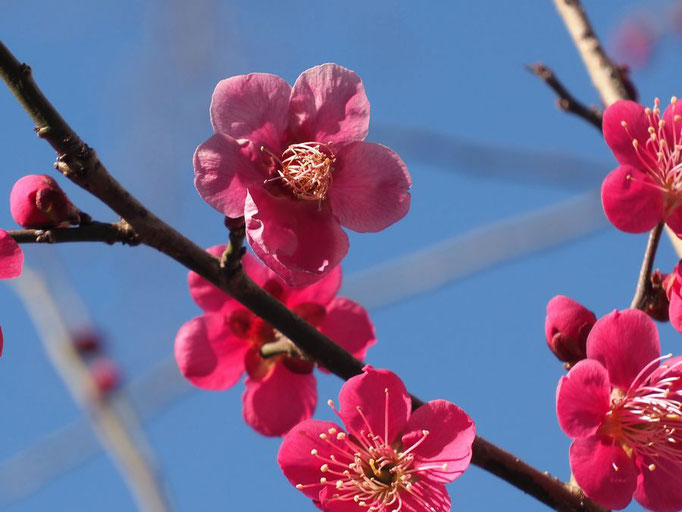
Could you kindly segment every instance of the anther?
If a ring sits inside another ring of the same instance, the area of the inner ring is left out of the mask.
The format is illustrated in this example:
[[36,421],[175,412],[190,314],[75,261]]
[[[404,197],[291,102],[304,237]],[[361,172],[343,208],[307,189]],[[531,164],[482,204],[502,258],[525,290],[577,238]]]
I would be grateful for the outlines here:
[[330,469],[329,468],[328,464],[324,463],[320,468],[320,471],[322,472],[326,472]]
[[648,467],[649,471],[654,471],[656,469],[656,465],[652,463]]
[[314,448],[313,448],[310,453],[310,454],[314,456],[318,454],[318,450]]

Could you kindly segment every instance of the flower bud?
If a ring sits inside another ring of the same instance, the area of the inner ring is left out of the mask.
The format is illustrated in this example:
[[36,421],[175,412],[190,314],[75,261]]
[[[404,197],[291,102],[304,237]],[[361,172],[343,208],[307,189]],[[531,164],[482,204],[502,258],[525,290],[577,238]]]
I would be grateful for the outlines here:
[[112,359],[101,357],[91,362],[89,368],[92,377],[101,396],[106,396],[117,387],[120,381],[120,372],[117,364]]
[[662,322],[667,322],[669,318],[669,298],[668,298],[665,284],[668,280],[669,276],[660,272],[660,270],[655,270],[650,277],[650,286],[647,301],[644,310],[649,316],[655,320]]
[[559,295],[551,299],[547,305],[547,313],[545,325],[546,340],[550,349],[558,359],[565,362],[569,367],[586,358],[586,345],[587,337],[596,320],[595,315],[579,303],[565,296]]
[[83,328],[75,331],[72,337],[74,346],[79,353],[83,355],[90,355],[98,353],[101,351],[103,343],[102,339],[99,333],[90,328]]
[[80,223],[80,213],[73,205],[54,179],[46,175],[28,175],[19,179],[14,185],[10,194],[10,208],[12,216],[19,225],[25,228],[47,229],[57,227],[62,227]]

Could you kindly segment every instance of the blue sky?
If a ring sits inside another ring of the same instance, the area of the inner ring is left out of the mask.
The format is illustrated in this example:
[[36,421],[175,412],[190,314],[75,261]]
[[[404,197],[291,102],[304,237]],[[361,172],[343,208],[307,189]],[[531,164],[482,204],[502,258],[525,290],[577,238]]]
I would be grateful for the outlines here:
[[[505,218],[548,206],[596,186],[613,165],[611,154],[594,128],[557,110],[551,93],[522,67],[540,60],[552,67],[576,95],[591,104],[599,101],[551,2],[402,2],[395,0],[328,2],[239,2],[162,0],[113,2],[5,0],[0,25],[3,41],[21,59],[30,63],[44,92],[120,181],[160,216],[204,247],[225,241],[222,218],[200,199],[194,188],[191,159],[194,148],[211,134],[208,111],[211,92],[220,78],[255,71],[276,73],[291,82],[306,68],[331,60],[359,72],[373,108],[369,140],[385,143],[403,154],[414,179],[412,211],[403,221],[378,235],[351,235],[351,251],[343,265],[347,276]],[[562,369],[545,347],[543,328],[546,302],[555,294],[567,294],[601,314],[629,305],[646,240],[608,227],[588,237],[529,257],[503,263],[424,295],[371,311],[380,342],[367,355],[373,366],[390,368],[401,375],[411,391],[425,399],[446,398],[463,407],[476,421],[479,433],[543,470],[568,478],[568,440],[558,428],[554,412],[554,391]],[[280,441],[260,437],[245,426],[240,413],[241,385],[222,393],[194,392],[145,425],[146,430],[177,510],[314,510],[313,506],[284,480],[274,460]],[[107,334],[110,350],[130,380],[170,356],[177,327],[200,312],[186,293],[186,270],[149,249],[92,245],[26,248],[27,265],[65,275],[85,301],[92,321]],[[5,352],[0,362],[0,461],[79,417],[79,412],[45,357],[33,326],[13,292],[0,287]],[[5,509],[11,512],[46,510],[133,510],[133,502],[113,464],[102,454]],[[7,197],[13,182],[25,173],[52,173],[53,152],[35,136],[27,116],[4,88],[0,88],[0,152],[3,156],[0,195]],[[475,467],[449,487],[455,510],[544,510],[541,504]],[[678,95],[679,42],[667,41],[651,69],[634,74],[644,101]],[[606,35],[637,2],[592,2],[586,5],[598,32]],[[78,189],[60,180],[74,202],[98,220],[114,221],[116,216]],[[580,175],[569,187],[540,175],[566,171],[562,154],[595,163],[576,170]],[[320,404],[337,396],[341,382],[333,376],[319,377]],[[678,336],[668,326],[661,328],[664,350],[681,353]],[[676,259],[665,241],[656,264],[668,270]],[[537,152],[557,156],[529,177]],[[86,318],[65,300],[66,318],[75,326]],[[527,153],[527,157],[508,161],[499,148]],[[14,227],[7,207],[0,210],[0,226]],[[325,407],[319,407],[318,417],[330,417]],[[427,136],[409,137],[410,130]],[[397,128],[409,135],[395,137]]]

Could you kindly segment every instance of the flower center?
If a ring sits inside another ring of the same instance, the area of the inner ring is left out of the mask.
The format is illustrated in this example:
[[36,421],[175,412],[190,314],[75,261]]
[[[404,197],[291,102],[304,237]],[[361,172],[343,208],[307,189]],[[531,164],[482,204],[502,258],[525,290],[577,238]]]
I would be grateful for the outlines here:
[[[648,131],[649,135],[646,141],[640,141],[630,133],[629,126],[626,121],[621,121],[621,125],[631,139],[633,146],[645,172],[656,182],[658,188],[667,192],[682,193],[682,116],[678,114],[673,115],[672,126],[666,129],[666,121],[661,118],[660,101],[657,97],[654,102],[654,107],[644,109],[649,123]],[[674,108],[677,102],[677,97],[671,97],[671,104]]]
[[282,154],[280,159],[271,154],[277,165],[276,174],[279,175],[272,179],[281,179],[286,187],[298,198],[305,200],[314,200],[321,201],[325,199],[332,182],[332,177],[336,156],[328,144],[313,142],[304,142],[290,145]]
[[[676,464],[682,469],[682,384],[679,373],[682,361],[669,365],[665,363],[648,375],[652,368],[669,355],[655,360],[643,370],[624,394],[612,396],[612,408],[599,432],[615,438],[621,442],[628,455],[635,454],[654,460],[662,460]],[[648,469],[655,470],[655,463],[651,463]]]

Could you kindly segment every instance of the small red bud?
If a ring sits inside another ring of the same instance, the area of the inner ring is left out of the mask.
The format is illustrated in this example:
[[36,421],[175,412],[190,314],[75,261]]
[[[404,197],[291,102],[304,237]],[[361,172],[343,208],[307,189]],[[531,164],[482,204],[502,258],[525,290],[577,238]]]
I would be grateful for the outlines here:
[[57,227],[62,227],[80,223],[80,214],[54,179],[46,175],[28,175],[19,179],[14,185],[10,194],[10,208],[12,216],[19,225],[25,228],[47,229]]
[[120,372],[117,364],[111,359],[102,357],[95,360],[90,363],[89,368],[90,372],[99,392],[102,396],[106,396],[117,387],[120,381]]
[[547,313],[545,325],[546,340],[550,349],[558,359],[566,362],[570,367],[586,357],[586,343],[589,332],[597,319],[593,313],[577,302],[565,296],[557,295],[547,303]]
[[89,328],[85,328],[76,331],[72,336],[74,346],[78,352],[84,355],[90,355],[98,353],[101,351],[103,344],[102,338],[98,332]]
[[666,284],[671,287],[669,276],[660,272],[660,270],[655,270],[650,277],[650,294],[644,310],[647,314],[655,320],[666,323],[669,319],[669,299],[666,290]]

